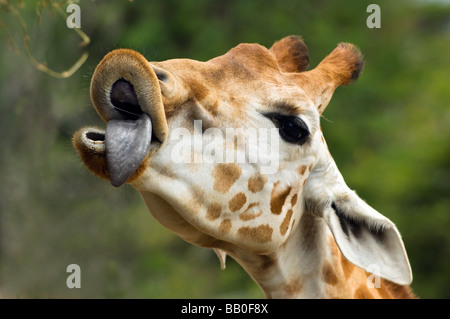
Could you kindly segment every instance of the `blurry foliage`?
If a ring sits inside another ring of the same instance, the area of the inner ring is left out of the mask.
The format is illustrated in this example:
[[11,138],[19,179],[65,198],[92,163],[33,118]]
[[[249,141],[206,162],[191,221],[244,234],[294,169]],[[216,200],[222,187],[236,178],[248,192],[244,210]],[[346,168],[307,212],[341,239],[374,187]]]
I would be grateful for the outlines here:
[[[341,41],[356,43],[365,56],[366,66],[360,80],[348,87],[338,88],[322,120],[322,127],[331,152],[348,184],[374,207],[396,223],[403,236],[414,274],[413,290],[422,298],[450,298],[450,110],[449,106],[450,60],[450,4],[446,1],[431,3],[420,1],[377,1],[381,8],[381,29],[367,29],[366,24],[368,1],[287,1],[249,0],[80,1],[82,32],[90,38],[90,44],[81,49],[79,35],[66,27],[65,21],[55,10],[55,3],[65,12],[66,1],[0,1],[0,177],[0,297],[131,298],[180,298],[263,297],[262,293],[245,272],[229,257],[226,271],[220,270],[219,262],[212,251],[187,244],[157,223],[148,212],[138,193],[128,186],[117,189],[91,175],[81,164],[70,143],[71,135],[80,126],[91,124],[104,125],[91,106],[89,98],[89,81],[95,66],[110,49],[128,47],[141,51],[150,61],[182,57],[204,60],[220,55],[240,42],[257,42],[267,46],[289,34],[302,34],[309,48],[313,68]],[[65,70],[86,51],[90,55],[75,73],[62,81],[38,71],[27,53],[25,36],[29,36],[29,49],[36,61],[48,61],[52,70]],[[82,273],[82,289],[66,288],[66,266],[72,263],[80,264]],[[12,4],[28,27],[26,33],[11,9]]]
[[[23,11],[28,8],[22,0],[14,1],[4,0],[0,2],[0,10],[10,13],[15,19],[23,34],[23,45],[26,53],[29,59],[36,68],[41,71],[46,73],[51,76],[58,78],[65,78],[69,77],[76,72],[87,59],[88,56],[88,52],[83,52],[73,65],[66,70],[61,72],[55,71],[48,67],[46,63],[39,62],[34,56],[30,48],[30,36],[28,31],[28,27],[23,15]],[[61,7],[66,6],[71,1],[54,1],[46,0],[44,1],[36,1],[34,8],[39,24],[43,19],[45,10],[49,10],[52,17],[55,12],[65,20],[69,18],[62,9]],[[11,26],[10,24],[6,24],[0,19],[0,27],[2,27],[7,37],[9,47],[13,47],[17,52],[19,49],[16,43],[9,30]],[[78,28],[71,28],[83,41],[78,46],[83,47],[89,44],[90,40],[86,34]]]

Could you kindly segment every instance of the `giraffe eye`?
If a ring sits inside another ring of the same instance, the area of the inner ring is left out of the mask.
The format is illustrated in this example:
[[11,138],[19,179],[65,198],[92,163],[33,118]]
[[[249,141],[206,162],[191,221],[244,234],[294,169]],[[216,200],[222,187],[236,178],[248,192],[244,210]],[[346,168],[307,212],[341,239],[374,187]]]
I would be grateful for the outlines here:
[[266,116],[270,118],[279,129],[280,136],[287,142],[295,144],[302,145],[308,141],[310,134],[309,130],[306,124],[303,120],[296,116],[288,115],[283,115],[276,113],[266,114]]

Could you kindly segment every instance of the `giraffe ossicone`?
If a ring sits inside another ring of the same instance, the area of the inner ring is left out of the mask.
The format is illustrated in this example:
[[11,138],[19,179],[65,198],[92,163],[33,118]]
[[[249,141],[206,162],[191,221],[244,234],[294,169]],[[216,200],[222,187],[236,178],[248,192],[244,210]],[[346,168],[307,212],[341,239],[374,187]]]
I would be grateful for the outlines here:
[[[106,124],[106,131],[86,126],[74,134],[73,143],[86,167],[99,177],[110,180],[115,187],[127,182],[139,191],[152,215],[163,225],[189,243],[215,249],[224,269],[227,254],[237,260],[259,285],[268,297],[383,297],[410,296],[408,288],[403,286],[411,283],[412,275],[407,255],[398,230],[392,222],[372,208],[347,186],[328,150],[320,125],[320,117],[336,88],[357,79],[363,67],[362,55],[353,44],[341,43],[313,69],[307,70],[309,62],[308,50],[301,37],[289,36],[277,42],[269,49],[257,44],[240,44],[223,55],[204,62],[187,59],[175,59],[159,62],[150,62],[134,50],[120,49],[108,53],[95,69],[91,84],[91,98],[95,108]],[[373,268],[383,280],[381,285],[367,285]]]

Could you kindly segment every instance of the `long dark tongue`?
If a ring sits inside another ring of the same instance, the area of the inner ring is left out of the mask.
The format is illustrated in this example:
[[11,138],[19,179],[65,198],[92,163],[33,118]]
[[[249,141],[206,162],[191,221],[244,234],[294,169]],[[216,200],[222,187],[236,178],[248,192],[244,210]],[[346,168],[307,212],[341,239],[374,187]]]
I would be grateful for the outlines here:
[[150,117],[146,114],[142,112],[132,85],[127,81],[120,79],[113,84],[110,96],[110,100],[114,107],[121,115],[114,119],[109,120],[106,127],[105,140],[106,156],[107,164],[110,175],[111,184],[117,187],[122,185],[136,170],[146,155],[149,149],[152,136],[152,125]]
[[152,125],[150,117],[142,112],[137,120],[110,120],[107,124],[105,138],[106,157],[108,169],[110,174],[110,180],[112,185],[117,187],[122,185],[137,169],[149,150],[152,134]]

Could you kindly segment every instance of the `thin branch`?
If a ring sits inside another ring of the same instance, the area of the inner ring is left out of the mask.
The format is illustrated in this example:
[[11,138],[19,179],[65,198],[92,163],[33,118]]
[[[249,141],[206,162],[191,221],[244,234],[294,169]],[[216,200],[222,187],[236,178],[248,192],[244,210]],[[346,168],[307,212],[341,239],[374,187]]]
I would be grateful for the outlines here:
[[[60,72],[55,71],[51,69],[44,63],[38,61],[34,56],[31,51],[30,46],[30,37],[29,37],[26,24],[22,17],[20,13],[13,5],[9,4],[9,8],[18,21],[24,35],[24,44],[26,53],[28,57],[35,67],[39,70],[53,77],[58,78],[67,78],[74,74],[84,63],[88,57],[88,52],[83,52],[79,59],[68,69],[64,71]],[[90,43],[90,39],[84,32],[77,28],[74,28],[74,31],[79,35],[82,40],[80,47],[86,46]],[[55,3],[53,5],[56,9],[63,17],[65,19],[67,19],[67,15],[65,13],[61,8],[59,4]]]

